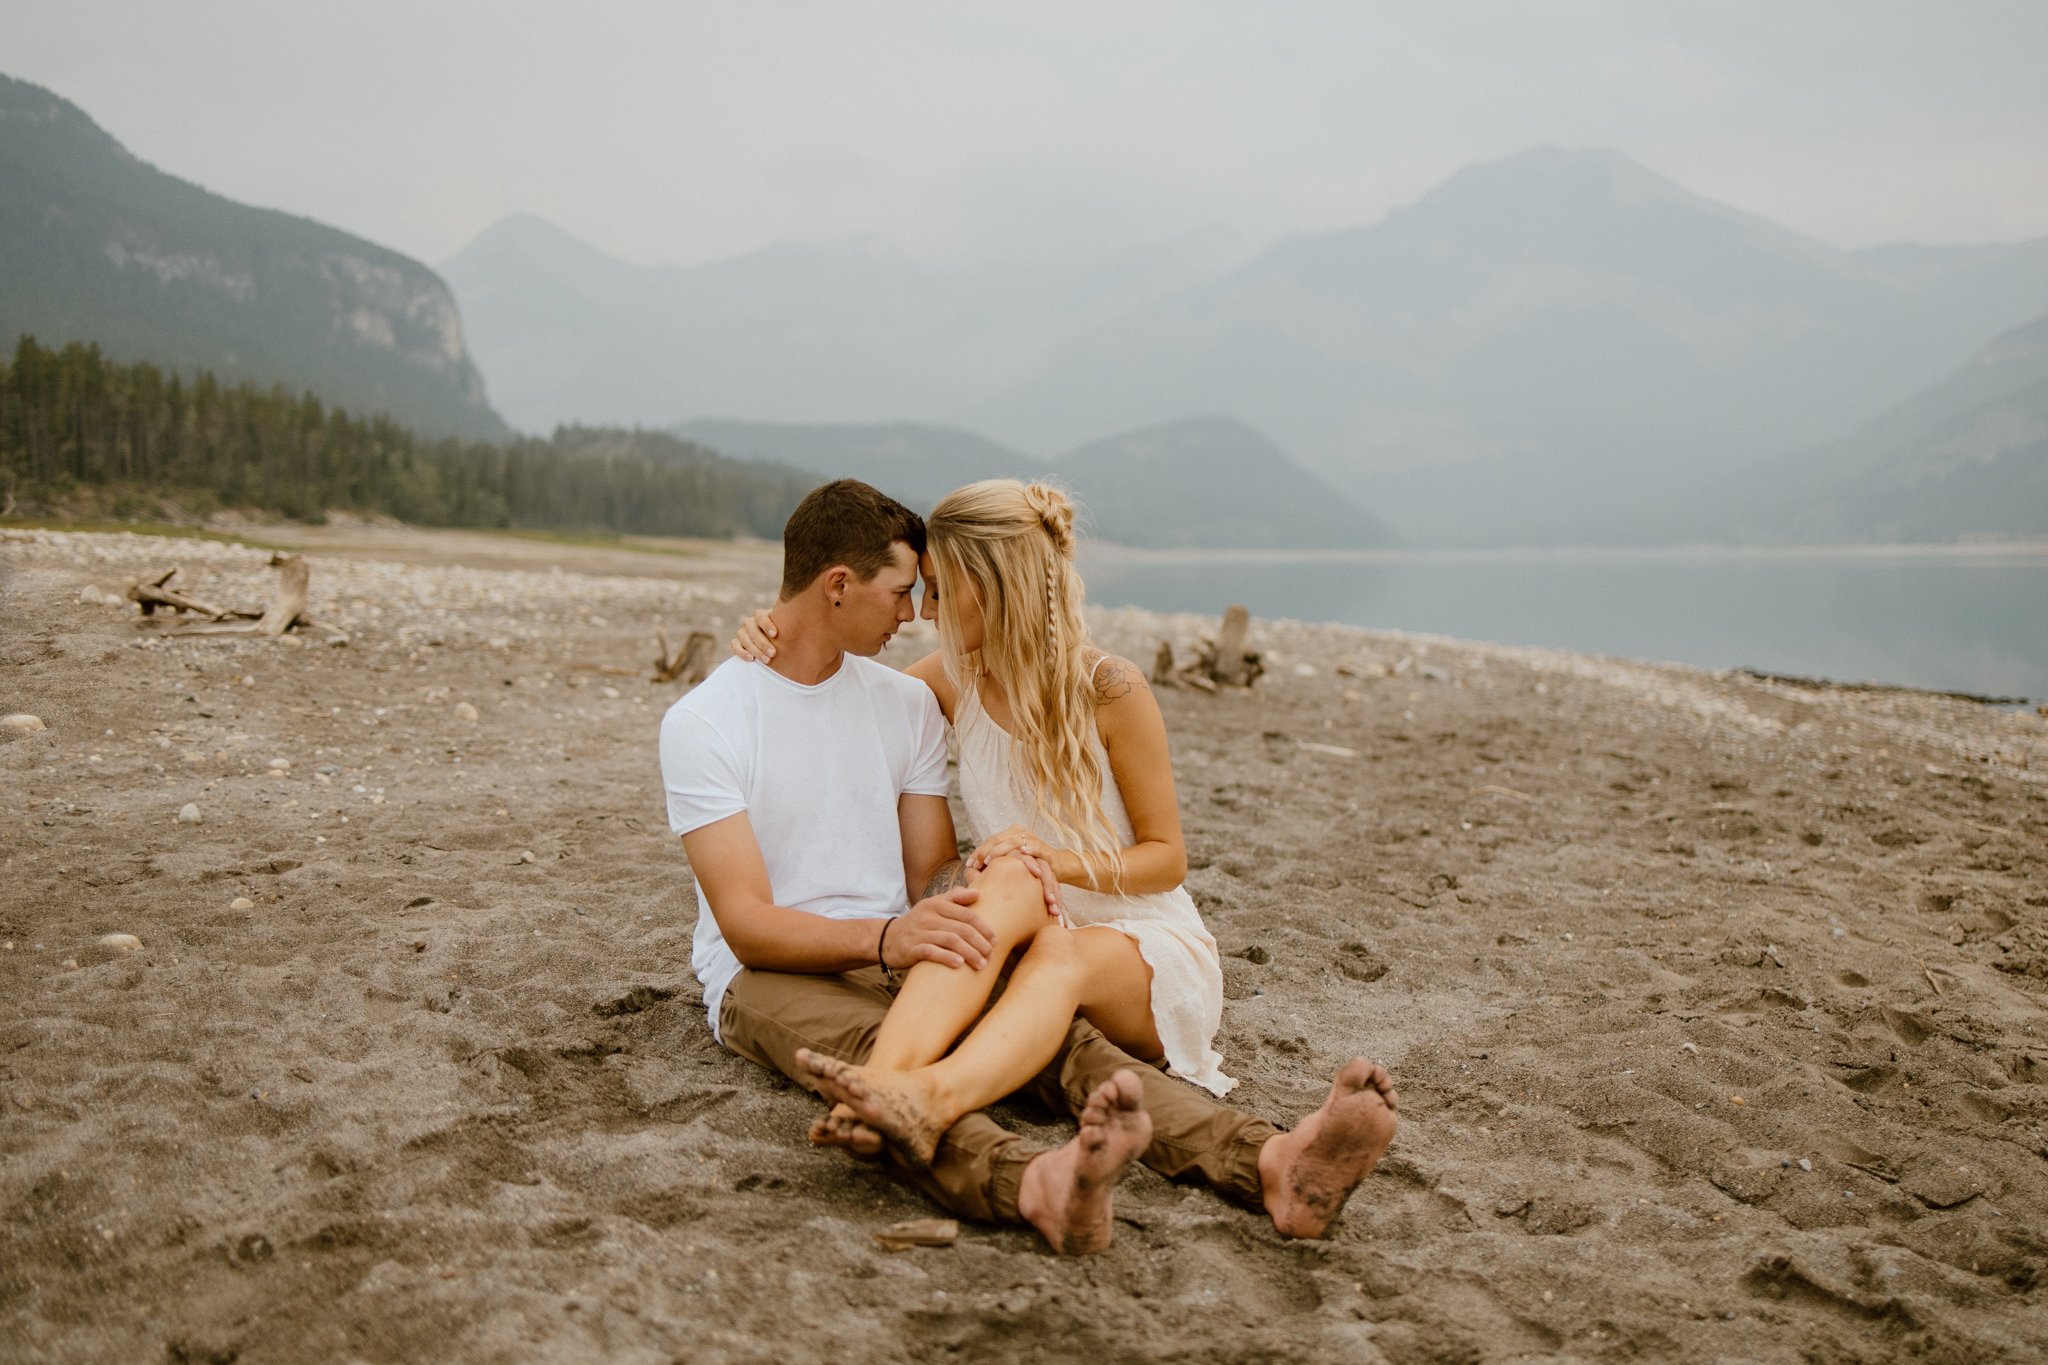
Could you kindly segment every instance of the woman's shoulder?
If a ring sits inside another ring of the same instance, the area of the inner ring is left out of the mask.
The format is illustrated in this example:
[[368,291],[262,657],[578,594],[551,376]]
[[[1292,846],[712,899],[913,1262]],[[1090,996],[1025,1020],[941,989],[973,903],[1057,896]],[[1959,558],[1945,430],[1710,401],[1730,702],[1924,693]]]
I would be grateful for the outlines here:
[[949,721],[953,719],[957,691],[946,671],[942,650],[934,650],[904,669],[904,673],[929,688]]
[[1093,657],[1082,660],[1088,667],[1090,694],[1098,707],[1107,707],[1141,694],[1150,697],[1150,684],[1143,671],[1132,661],[1107,652],[1099,652]]

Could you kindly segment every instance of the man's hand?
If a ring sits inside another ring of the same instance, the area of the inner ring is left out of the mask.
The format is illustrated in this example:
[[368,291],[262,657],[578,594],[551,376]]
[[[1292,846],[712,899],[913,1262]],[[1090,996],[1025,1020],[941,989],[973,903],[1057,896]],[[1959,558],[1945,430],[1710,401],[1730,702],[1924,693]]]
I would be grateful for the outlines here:
[[884,967],[899,971],[924,960],[978,971],[987,964],[996,939],[991,929],[971,907],[980,894],[968,886],[958,886],[923,899],[903,915],[890,922],[881,940]]

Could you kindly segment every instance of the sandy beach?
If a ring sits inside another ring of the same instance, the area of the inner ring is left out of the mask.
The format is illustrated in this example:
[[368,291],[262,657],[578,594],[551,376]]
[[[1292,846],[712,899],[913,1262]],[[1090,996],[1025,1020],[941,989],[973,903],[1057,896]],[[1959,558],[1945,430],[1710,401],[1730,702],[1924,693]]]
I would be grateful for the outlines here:
[[[1054,1258],[1024,1229],[965,1226],[956,1245],[891,1253],[872,1234],[938,1210],[882,1172],[805,1144],[818,1101],[712,1043],[688,961],[695,898],[661,803],[654,727],[680,688],[648,681],[655,631],[728,630],[776,579],[775,546],[579,546],[465,533],[293,526],[251,533],[309,550],[312,611],[348,640],[172,638],[122,605],[81,601],[175,564],[187,592],[260,607],[274,577],[257,547],[130,535],[0,530],[0,713],[33,713],[46,728],[0,736],[0,1357],[33,1361],[886,1361],[2043,1360],[2048,1337],[2048,720],[1927,695],[1806,689],[1729,674],[1333,627],[1255,621],[1268,672],[1250,692],[1163,691],[1198,902],[1227,955],[1222,1050],[1243,1106],[1286,1122],[1316,1105],[1340,1062],[1362,1052],[1394,1071],[1404,1123],[1391,1155],[1324,1243],[1285,1242],[1259,1215],[1137,1169],[1122,1186],[1115,1246],[1087,1261]],[[1100,641],[1148,665],[1162,638],[1184,652],[1212,619],[1097,612]],[[1071,1127],[1020,1103],[998,1118],[1054,1142]],[[927,627],[891,646],[898,664],[934,645]]]

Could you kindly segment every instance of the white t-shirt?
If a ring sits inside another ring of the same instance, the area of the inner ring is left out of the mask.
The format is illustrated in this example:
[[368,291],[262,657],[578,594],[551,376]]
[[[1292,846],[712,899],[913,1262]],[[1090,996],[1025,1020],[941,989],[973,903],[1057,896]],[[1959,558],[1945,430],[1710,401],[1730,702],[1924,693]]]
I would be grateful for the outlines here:
[[[660,756],[671,828],[678,836],[745,811],[764,857],[775,904],[832,918],[892,917],[908,910],[897,802],[902,794],[947,795],[945,721],[927,686],[873,660],[847,654],[833,676],[812,687],[791,682],[766,666],[730,659],[668,710],[660,728]],[[715,1035],[724,991],[741,967],[719,928],[700,883],[692,959]]]

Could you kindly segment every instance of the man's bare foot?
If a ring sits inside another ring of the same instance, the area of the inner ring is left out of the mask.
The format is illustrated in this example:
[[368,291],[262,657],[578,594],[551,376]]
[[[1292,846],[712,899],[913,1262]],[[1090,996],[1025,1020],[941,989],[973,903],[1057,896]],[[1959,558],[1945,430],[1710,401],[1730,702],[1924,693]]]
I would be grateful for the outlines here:
[[860,1160],[873,1160],[881,1155],[883,1144],[882,1136],[866,1124],[846,1105],[836,1105],[828,1113],[815,1121],[810,1130],[809,1137],[813,1145],[841,1147]]
[[1338,1071],[1325,1104],[1291,1131],[1279,1134],[1263,1143],[1258,1160],[1265,1206],[1277,1230],[1289,1237],[1318,1238],[1326,1234],[1356,1186],[1374,1170],[1395,1136],[1398,1098],[1385,1068],[1357,1057]]
[[1080,1129],[1076,1137],[1060,1147],[1033,1158],[1023,1173],[1018,1195],[1019,1213],[1045,1237],[1052,1249],[1063,1254],[1092,1254],[1106,1249],[1112,1240],[1113,1189],[1129,1166],[1151,1141],[1152,1122],[1142,1107],[1142,1090],[1135,1074],[1120,1070],[1091,1093],[1079,1116]]
[[928,1166],[935,1156],[937,1145],[955,1116],[935,1114],[929,1085],[919,1073],[871,1070],[801,1048],[794,1056],[828,1099],[849,1109],[859,1120],[894,1143],[916,1164]]

